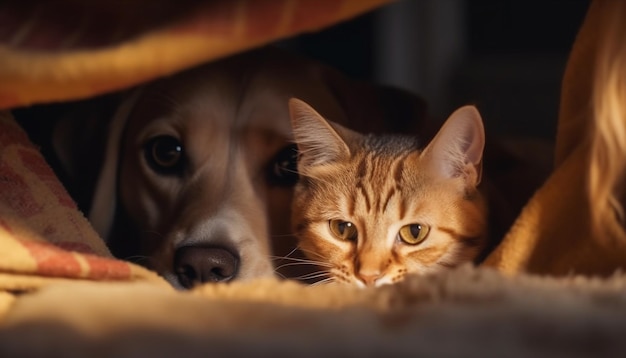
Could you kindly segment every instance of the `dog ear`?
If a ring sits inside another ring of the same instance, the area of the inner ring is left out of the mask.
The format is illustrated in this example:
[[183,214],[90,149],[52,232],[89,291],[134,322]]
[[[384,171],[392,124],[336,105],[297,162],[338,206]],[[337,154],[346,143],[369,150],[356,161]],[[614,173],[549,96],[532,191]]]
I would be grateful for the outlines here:
[[96,231],[106,241],[108,241],[115,217],[117,201],[117,180],[119,165],[120,148],[123,134],[130,115],[137,101],[141,94],[141,89],[134,89],[128,95],[120,104],[110,122],[107,137],[106,145],[104,149],[103,161],[100,172],[94,190],[93,198],[88,215],[89,220]]

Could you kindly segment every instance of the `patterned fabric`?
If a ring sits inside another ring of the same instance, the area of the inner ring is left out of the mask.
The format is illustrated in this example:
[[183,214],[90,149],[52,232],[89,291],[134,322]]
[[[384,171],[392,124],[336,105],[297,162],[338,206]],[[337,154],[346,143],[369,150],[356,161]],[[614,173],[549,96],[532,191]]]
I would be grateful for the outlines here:
[[20,276],[0,276],[0,289],[11,290],[26,290],[46,282],[39,280],[28,280],[28,275],[62,278],[77,278],[95,280],[124,280],[146,278],[154,279],[155,275],[144,269],[119,260],[114,260],[106,247],[76,206],[36,148],[31,144],[26,135],[7,112],[0,112],[0,273],[18,274]]

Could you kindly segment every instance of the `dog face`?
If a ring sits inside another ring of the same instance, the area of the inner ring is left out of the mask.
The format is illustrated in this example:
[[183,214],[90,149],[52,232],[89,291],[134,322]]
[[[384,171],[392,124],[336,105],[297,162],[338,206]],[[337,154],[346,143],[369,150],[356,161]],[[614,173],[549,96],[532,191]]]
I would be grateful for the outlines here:
[[[176,287],[189,288],[199,283],[253,278],[274,275],[276,266],[281,276],[297,277],[312,270],[288,264],[298,259],[295,240],[290,234],[290,213],[292,188],[297,179],[295,145],[293,145],[288,109],[288,98],[298,97],[315,106],[326,118],[349,125],[351,117],[358,118],[365,124],[372,125],[362,114],[384,120],[381,110],[372,108],[375,102],[355,86],[336,72],[314,62],[290,55],[275,49],[262,49],[203,66],[158,80],[132,92],[122,103],[112,121],[104,161],[92,202],[89,217],[96,230],[105,238],[115,257],[132,260],[156,271]],[[368,130],[367,126],[354,125],[357,129]]]
[[[267,60],[264,65],[254,65],[255,56],[244,56],[205,66],[157,81],[144,87],[124,104],[129,108],[114,120],[112,131],[113,150],[107,153],[107,161],[118,161],[114,179],[115,189],[104,189],[106,180],[101,179],[98,190],[105,193],[106,206],[116,206],[109,222],[100,224],[103,214],[97,194],[91,216],[116,256],[131,259],[158,272],[176,287],[188,288],[200,282],[221,281],[269,276],[274,272],[270,257],[272,252],[280,256],[296,246],[289,234],[289,214],[291,199],[291,188],[297,178],[295,171],[295,149],[291,142],[291,131],[287,108],[288,98],[297,94],[309,98],[313,96],[321,98],[335,117],[341,117],[342,113],[320,81],[299,81],[298,66],[287,67]],[[107,193],[116,191],[117,200],[112,204]],[[270,241],[270,231],[277,240]]]
[[163,274],[171,282],[188,288],[197,282],[229,280],[236,277],[241,279],[272,275],[272,267],[269,260],[268,221],[265,214],[269,183],[266,179],[265,171],[273,157],[289,140],[289,127],[280,121],[264,121],[253,115],[241,115],[237,102],[237,89],[231,80],[210,71],[200,71],[147,87],[133,110],[123,139],[120,171],[118,181],[121,203],[131,221],[142,230],[138,233],[140,254],[146,256],[146,265]]

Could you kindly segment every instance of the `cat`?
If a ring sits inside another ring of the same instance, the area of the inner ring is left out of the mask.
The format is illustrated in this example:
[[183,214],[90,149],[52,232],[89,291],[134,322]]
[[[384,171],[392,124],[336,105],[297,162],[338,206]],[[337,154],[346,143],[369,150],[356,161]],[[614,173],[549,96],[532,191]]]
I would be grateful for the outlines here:
[[325,119],[306,103],[293,97],[289,103],[294,139],[298,149],[297,168],[300,178],[295,187],[292,211],[292,223],[301,251],[324,271],[324,279],[317,282],[341,282],[363,287],[384,285],[400,281],[408,274],[424,274],[451,268],[477,259],[487,243],[487,201],[480,189],[485,138],[481,115],[474,106],[464,106],[453,112],[423,151],[416,138],[402,135],[364,135]]

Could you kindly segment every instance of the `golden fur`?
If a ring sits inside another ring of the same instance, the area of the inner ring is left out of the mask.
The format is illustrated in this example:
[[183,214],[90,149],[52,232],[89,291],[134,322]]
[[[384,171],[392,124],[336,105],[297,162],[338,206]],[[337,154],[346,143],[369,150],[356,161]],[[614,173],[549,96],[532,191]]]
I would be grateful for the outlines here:
[[[402,280],[407,273],[426,273],[452,267],[475,259],[485,244],[487,221],[485,202],[477,187],[480,180],[484,135],[479,113],[472,107],[465,107],[454,113],[427,147],[422,151],[413,137],[362,135],[325,120],[302,101],[291,100],[291,111],[295,137],[300,153],[298,168],[301,178],[295,189],[292,223],[303,252],[326,269],[329,275],[328,279],[362,286],[387,284]],[[356,227],[357,237],[352,240],[333,237],[332,220],[340,220]],[[410,243],[401,237],[401,227],[417,225],[428,234],[422,242]]]

